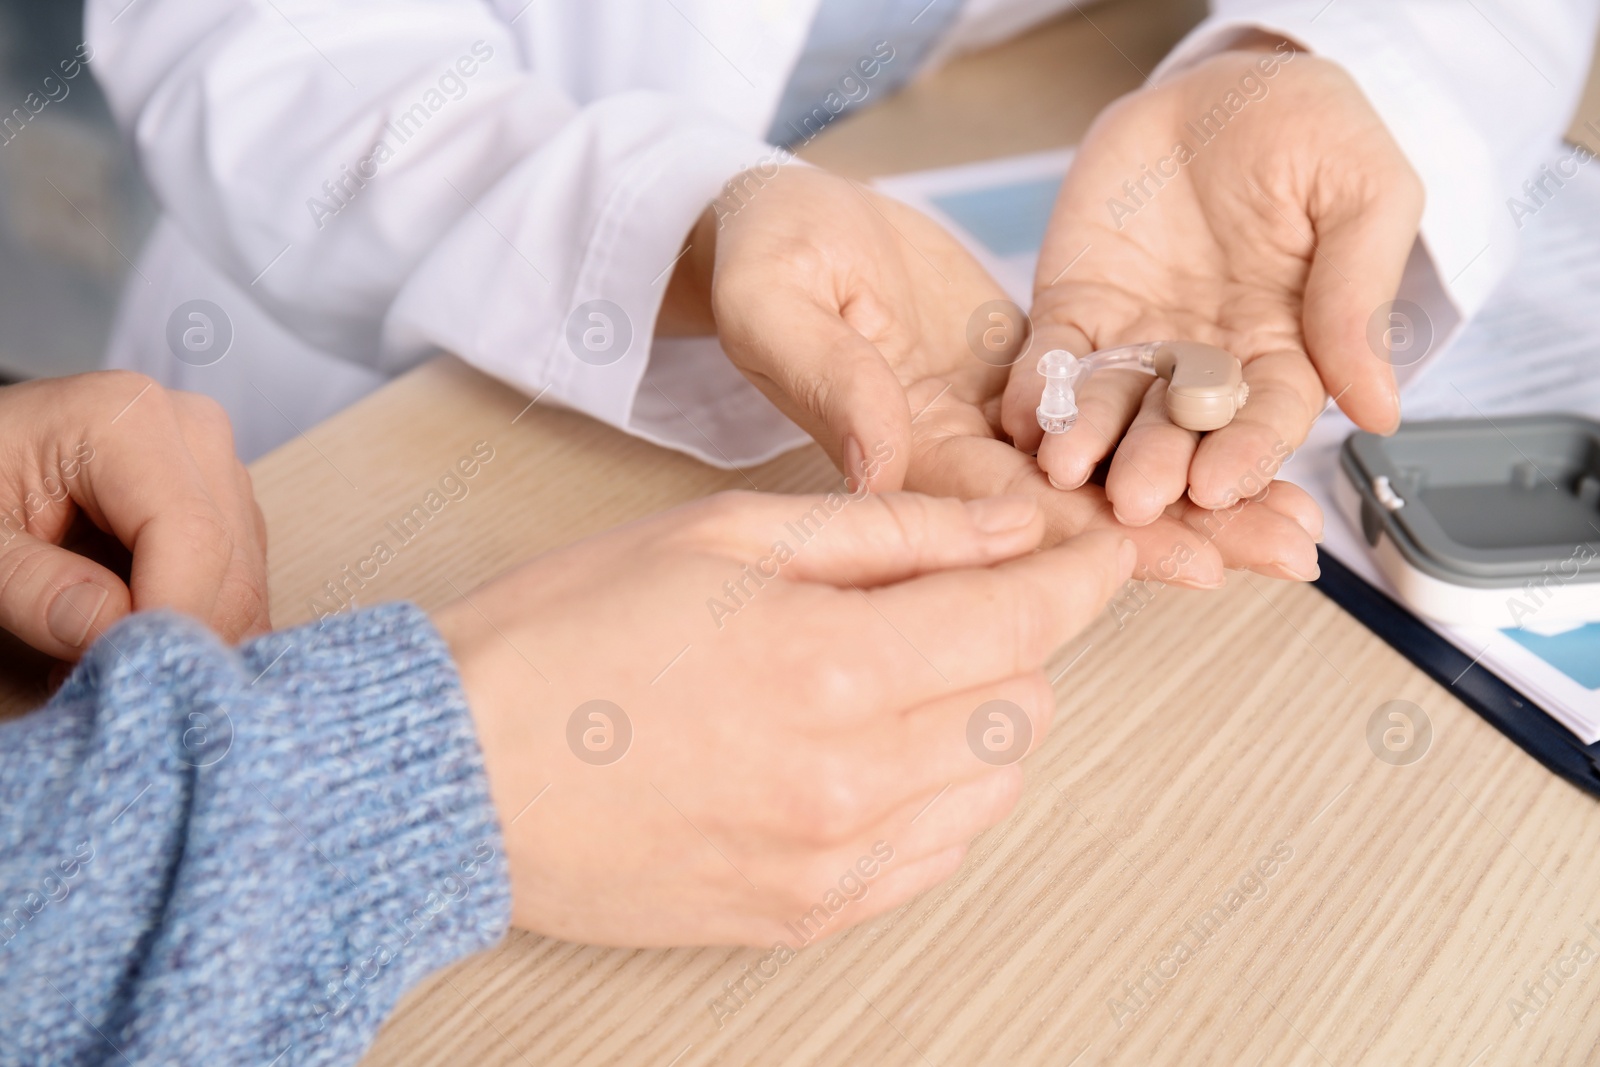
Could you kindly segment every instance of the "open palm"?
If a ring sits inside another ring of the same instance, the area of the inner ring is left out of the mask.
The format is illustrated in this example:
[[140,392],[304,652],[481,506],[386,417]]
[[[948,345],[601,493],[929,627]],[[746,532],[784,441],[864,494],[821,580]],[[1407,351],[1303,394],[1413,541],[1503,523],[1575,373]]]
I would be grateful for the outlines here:
[[1257,492],[1304,437],[1330,395],[1362,427],[1385,433],[1398,425],[1399,408],[1391,367],[1367,344],[1367,322],[1394,294],[1417,232],[1422,200],[1419,182],[1385,128],[1350,78],[1333,64],[1283,48],[1223,53],[1166,82],[1137,91],[1106,110],[1088,135],[1062,188],[1041,256],[1034,296],[1035,353],[1061,347],[1077,354],[1128,343],[1168,339],[1200,340],[1228,349],[1242,360],[1251,399],[1229,426],[1205,435],[1182,429],[1164,416],[1164,382],[1128,372],[1101,372],[1079,390],[1079,424],[1066,435],[1043,435],[1034,416],[1043,382],[1028,359],[1014,367],[1003,405],[1001,426],[1021,448],[1039,451],[1039,464],[1056,486],[1076,489],[1111,454],[1104,490],[1116,517],[1132,526],[1154,523],[1185,495],[1202,507],[1219,508]]
[[[1143,574],[1201,587],[1221,584],[1224,567],[1251,568],[1277,577],[1306,577],[1315,570],[1316,509],[1299,489],[1279,482],[1265,497],[1216,516],[1192,505],[1177,505],[1167,520],[1136,531],[1115,518],[1099,485],[1053,489],[1030,454],[1014,449],[1000,430],[1000,408],[1010,363],[1026,338],[1018,332],[1003,336],[996,351],[984,345],[985,310],[1004,300],[1003,290],[953,237],[916,211],[820,171],[798,170],[769,181],[718,231],[711,292],[719,336],[732,361],[781,408],[817,438],[846,473],[858,477],[870,452],[875,489],[911,488],[930,494],[970,498],[1022,491],[1039,497],[1048,522],[1050,544],[1091,528],[1118,528],[1140,545]],[[1245,495],[1258,496],[1268,487],[1265,479]]]

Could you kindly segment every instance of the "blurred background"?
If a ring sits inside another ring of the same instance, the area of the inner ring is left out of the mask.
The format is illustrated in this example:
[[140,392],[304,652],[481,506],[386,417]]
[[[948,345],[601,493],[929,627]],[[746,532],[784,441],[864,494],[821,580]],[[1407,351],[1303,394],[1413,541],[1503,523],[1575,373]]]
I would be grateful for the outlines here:
[[[120,137],[90,69],[74,66],[85,54],[82,0],[0,0],[0,382],[79,372],[100,367],[123,291],[159,214],[129,145]],[[954,60],[941,79],[839,121],[802,153],[808,161],[862,178],[892,170],[947,166],[952,145],[972,146],[996,138],[995,154],[1047,148],[1074,141],[1098,108],[1098,102],[1049,91],[1048,85],[1024,98],[997,95],[996,80],[981,56]],[[1050,52],[1070,67],[1085,44],[1098,48],[1103,33],[1127,60],[1126,83],[1110,87],[1119,93],[1138,87],[1137,69],[1149,69],[1205,14],[1205,0],[1132,0],[1099,7],[1094,38],[1074,32],[1082,16],[1070,12],[1030,32],[1013,50]],[[1600,153],[1600,136],[1583,122],[1600,116],[1600,74],[1596,68],[1569,136]],[[256,346],[269,362],[280,361],[291,342],[280,330],[258,323]],[[293,430],[287,427],[239,442],[245,456],[259,455]],[[1014,122],[994,123],[997,107],[1012,112]],[[65,78],[62,62],[79,73]]]
[[78,372],[99,367],[123,286],[157,214],[139,173],[132,151],[119,136],[94,77],[86,66],[69,80],[60,65],[83,57],[83,5],[76,0],[0,0],[0,378],[7,380]]

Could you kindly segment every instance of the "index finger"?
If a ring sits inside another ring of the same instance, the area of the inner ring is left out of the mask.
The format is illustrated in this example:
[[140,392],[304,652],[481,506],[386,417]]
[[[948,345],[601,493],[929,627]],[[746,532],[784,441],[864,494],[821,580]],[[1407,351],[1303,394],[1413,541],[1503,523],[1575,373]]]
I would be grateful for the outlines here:
[[162,388],[140,374],[107,375],[104,400],[94,406],[106,421],[93,420],[86,428],[85,444],[91,452],[82,462],[82,476],[70,481],[72,496],[94,523],[114,536],[133,553],[130,587],[133,611],[165,607],[209,623],[234,550],[233,531],[207,489],[205,479],[189,451],[170,399]]
[[1097,531],[1074,538],[1060,546],[988,568],[935,573],[865,593],[872,607],[894,633],[883,635],[883,641],[899,640],[927,665],[927,670],[905,672],[898,700],[902,707],[1040,669],[1049,656],[1093,619],[1130,576],[1138,558],[1134,544],[1117,532]]
[[1102,489],[1090,484],[1068,492],[1054,488],[1033,458],[992,436],[980,411],[946,394],[931,400],[920,391],[937,388],[937,383],[924,383],[912,389],[912,400],[926,405],[925,414],[913,424],[913,450],[906,487],[928,493],[969,499],[1003,493],[1031,494],[1038,500],[1047,524],[1044,544],[1052,545],[1090,529],[1112,529],[1134,540],[1146,569],[1161,565],[1162,581],[1203,588],[1219,587],[1224,579],[1223,560],[1214,546],[1168,515],[1142,527],[1128,527],[1118,523]]
[[230,643],[271,630],[268,602],[265,520],[255,499],[250,475],[236,455],[230,422],[223,408],[212,399],[198,394],[177,392],[170,395],[187,449],[233,539],[234,552],[219,588],[210,625]]

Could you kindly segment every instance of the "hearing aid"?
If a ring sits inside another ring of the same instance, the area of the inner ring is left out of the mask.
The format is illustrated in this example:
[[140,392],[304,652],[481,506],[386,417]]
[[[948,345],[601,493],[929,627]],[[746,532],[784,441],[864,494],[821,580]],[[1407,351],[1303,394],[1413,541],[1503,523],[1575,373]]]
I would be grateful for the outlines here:
[[1190,431],[1207,432],[1228,425],[1248,400],[1249,386],[1243,379],[1241,362],[1226,350],[1207,344],[1190,341],[1157,341],[1099,350],[1080,358],[1062,349],[1048,351],[1040,359],[1037,370],[1047,381],[1036,413],[1041,429],[1050,434],[1067,433],[1077,420],[1076,390],[1097,370],[1118,369],[1137,371],[1165,379],[1169,383],[1166,395],[1166,412],[1173,423]]

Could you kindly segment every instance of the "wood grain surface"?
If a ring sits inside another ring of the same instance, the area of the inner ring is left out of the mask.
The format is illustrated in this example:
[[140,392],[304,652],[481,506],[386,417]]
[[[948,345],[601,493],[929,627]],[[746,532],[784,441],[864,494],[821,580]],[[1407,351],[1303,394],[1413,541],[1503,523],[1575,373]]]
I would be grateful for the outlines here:
[[[424,983],[388,1023],[368,1060],[374,1064],[840,1064],[1095,1063],[1511,1064],[1591,1061],[1600,1038],[1600,967],[1569,962],[1580,939],[1599,951],[1600,808],[1546,772],[1312,588],[1236,574],[1219,594],[1163,589],[1123,601],[1058,659],[1061,712],[1049,740],[1027,760],[1028,790],[1016,814],[980,840],[956,880],[885,917],[807,947],[761,985],[745,977],[765,953],[717,948],[634,952],[572,945],[523,934]],[[438,359],[254,466],[272,532],[273,600],[280,625],[312,618],[311,599],[479,440],[492,443],[495,459],[361,595],[439,604],[529,554],[720,488],[823,489],[837,477],[814,448],[742,473],[718,471],[520,396],[450,359]],[[1411,700],[1428,717],[1434,736],[1423,758],[1406,766],[1379,761],[1368,741],[1368,719],[1389,700]],[[742,978],[748,995],[736,1012],[711,1003]],[[1548,992],[1536,1008],[1521,984],[1543,979]],[[1559,985],[1542,973],[1551,966],[1575,971]]]
[[[367,1063],[420,1065],[995,1064],[1504,1064],[1600,1062],[1600,807],[1549,774],[1312,588],[1235,574],[1217,594],[1163,589],[1123,602],[1057,659],[1061,711],[1049,740],[1025,762],[1029,786],[1015,815],[980,839],[956,879],[876,921],[818,941],[775,970],[759,950],[622,951],[518,934],[414,989],[384,1029]],[[363,603],[406,597],[431,608],[534,553],[722,488],[811,491],[836,481],[820,452],[809,447],[747,472],[722,472],[525,398],[446,357],[429,363],[253,465],[270,532],[274,615],[279,626],[311,619],[315,600],[480,440],[492,444],[495,459],[360,594]],[[807,149],[808,158],[861,176],[1072,143],[1108,99],[1135,86],[1201,11],[1194,2],[1123,0],[1057,22],[1015,44],[956,63],[879,108],[842,122]],[[1412,701],[1430,721],[1433,740],[1419,761],[1399,766],[1378,759],[1367,733],[1374,712],[1392,700]]]

